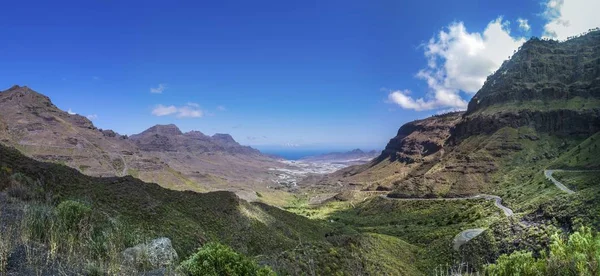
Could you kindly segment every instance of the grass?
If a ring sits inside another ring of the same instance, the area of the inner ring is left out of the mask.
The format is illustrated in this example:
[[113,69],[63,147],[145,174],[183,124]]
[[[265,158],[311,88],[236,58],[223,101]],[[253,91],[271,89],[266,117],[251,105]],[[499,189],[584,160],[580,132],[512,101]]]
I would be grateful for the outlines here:
[[[362,241],[365,248],[361,249],[363,255],[366,260],[379,260],[379,267],[388,265],[406,268],[405,272],[398,275],[411,275],[431,272],[437,264],[453,262],[456,253],[452,249],[452,239],[461,231],[472,228],[486,227],[504,215],[488,200],[429,200],[425,201],[411,200],[387,200],[379,197],[374,193],[364,193],[367,197],[361,195],[357,192],[347,201],[333,201],[317,206],[309,206],[307,197],[297,197],[290,201],[285,208],[290,211],[307,217],[313,220],[329,222],[333,226],[342,231],[352,232],[366,240],[377,238],[379,243]],[[389,244],[397,244],[396,250],[404,250],[403,253],[390,251]],[[400,259],[394,258],[395,255],[408,256]],[[394,260],[401,262],[401,264],[394,264]]]
[[[391,248],[388,243],[405,246],[410,253],[413,249],[398,238],[383,234],[374,235],[361,233],[338,223],[333,223],[323,220],[314,220],[262,203],[249,203],[241,200],[231,192],[198,193],[189,191],[176,191],[163,188],[156,184],[146,183],[132,177],[97,178],[83,175],[74,169],[51,163],[44,163],[25,157],[17,151],[0,146],[0,188],[5,189],[16,183],[12,180],[17,175],[27,176],[17,182],[24,186],[31,196],[22,199],[28,204],[24,225],[30,230],[26,232],[28,264],[32,267],[45,267],[54,263],[38,256],[55,256],[59,263],[77,263],[77,271],[113,273],[118,270],[114,264],[123,248],[145,240],[161,237],[169,237],[181,260],[185,259],[203,244],[213,241],[228,245],[236,251],[273,267],[276,272],[285,275],[311,271],[319,275],[365,273],[376,270],[382,265],[395,271],[416,271],[412,264],[387,254],[400,254],[399,248]],[[69,207],[68,217],[81,217],[75,214],[85,214],[79,223],[65,223],[60,211],[66,203]],[[376,254],[386,255],[385,262],[375,262],[382,257]],[[78,234],[63,229],[76,229]],[[272,196],[267,193],[261,198]],[[44,252],[58,252],[50,255]],[[131,233],[133,237],[124,234]]]
[[578,191],[584,190],[588,188],[600,188],[600,171],[591,171],[587,172],[583,171],[572,172],[564,171],[558,171],[553,173],[553,177],[562,183],[566,185],[571,189]]
[[[57,164],[41,163],[25,157],[15,150],[0,147],[0,189],[6,189],[13,196],[29,202],[31,207],[27,217],[45,225],[47,220],[57,220],[56,209],[61,202],[72,201],[89,206],[93,212],[86,225],[92,225],[91,229],[100,229],[119,244],[127,244],[119,231],[132,232],[142,239],[169,237],[183,260],[205,243],[213,240],[227,245],[237,251],[270,266],[280,274],[375,274],[380,271],[403,275],[428,274],[440,264],[451,263],[474,252],[468,245],[460,254],[451,249],[454,236],[467,228],[489,228],[484,249],[481,255],[496,256],[503,250],[508,252],[525,248],[538,248],[545,244],[547,224],[568,230],[580,224],[597,225],[600,221],[600,205],[597,200],[600,188],[592,182],[598,175],[558,176],[570,185],[580,186],[581,191],[573,195],[563,194],[544,178],[542,171],[553,163],[589,167],[584,154],[589,151],[592,158],[599,134],[587,139],[567,139],[538,133],[528,128],[504,128],[492,135],[474,136],[464,141],[459,152],[447,153],[457,162],[466,154],[475,161],[469,164],[492,162],[495,170],[465,174],[447,173],[443,165],[430,167],[435,176],[445,176],[448,183],[466,181],[481,185],[472,187],[501,196],[507,205],[519,213],[514,220],[505,220],[500,210],[487,200],[458,200],[420,201],[386,200],[371,194],[364,196],[358,193],[349,197],[347,201],[333,201],[315,206],[311,205],[307,195],[283,198],[276,192],[261,192],[260,201],[285,206],[284,210],[261,203],[246,203],[230,192],[199,193],[188,191],[173,191],[129,177],[98,178],[82,175],[77,171]],[[80,236],[44,236],[38,224],[31,223],[29,238],[49,245],[50,251],[77,252],[76,247],[59,248],[56,241],[64,239],[75,245]],[[98,253],[86,253],[84,263],[90,271],[107,271],[111,262]],[[103,252],[107,240],[84,244],[86,252]],[[445,186],[435,191],[441,195],[449,194],[452,190]],[[107,235],[95,236],[96,231],[88,230],[91,241]],[[110,254],[116,254],[123,246],[111,246]],[[521,225],[521,221],[541,223],[533,226]],[[32,245],[32,254],[38,250]],[[109,222],[118,221],[118,226]]]
[[600,169],[600,133],[596,133],[579,144],[573,147],[566,153],[562,155],[549,165],[551,168],[562,169]]

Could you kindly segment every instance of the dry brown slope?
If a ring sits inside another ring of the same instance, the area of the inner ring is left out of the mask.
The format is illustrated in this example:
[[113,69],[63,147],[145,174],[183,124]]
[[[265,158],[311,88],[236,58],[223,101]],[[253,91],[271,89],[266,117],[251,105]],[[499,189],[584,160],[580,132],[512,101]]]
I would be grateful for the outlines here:
[[166,150],[147,148],[138,140],[131,139],[109,130],[101,130],[95,127],[91,121],[82,116],[65,112],[56,107],[49,98],[27,87],[14,86],[7,90],[0,92],[0,142],[18,149],[26,155],[42,161],[50,161],[67,165],[91,176],[119,176],[130,175],[149,182],[155,182],[170,189],[202,191],[226,189],[236,191],[245,190],[249,193],[254,190],[264,190],[270,185],[268,168],[275,165],[277,161],[261,155],[257,150],[241,146],[228,135],[220,134],[208,138],[212,141],[205,150],[202,146],[203,135],[198,132],[185,133],[185,139],[174,148]]

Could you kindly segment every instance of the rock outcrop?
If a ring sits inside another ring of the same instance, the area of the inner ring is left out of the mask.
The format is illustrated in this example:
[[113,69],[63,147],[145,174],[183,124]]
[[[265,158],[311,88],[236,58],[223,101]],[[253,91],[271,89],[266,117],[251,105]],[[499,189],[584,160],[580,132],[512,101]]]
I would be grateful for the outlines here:
[[462,119],[463,112],[454,112],[446,114],[434,116],[426,119],[410,122],[403,125],[398,131],[397,135],[389,141],[381,155],[375,160],[380,161],[388,159],[409,164],[416,162],[421,162],[423,158],[439,152],[443,147],[445,142],[450,136],[450,130]]

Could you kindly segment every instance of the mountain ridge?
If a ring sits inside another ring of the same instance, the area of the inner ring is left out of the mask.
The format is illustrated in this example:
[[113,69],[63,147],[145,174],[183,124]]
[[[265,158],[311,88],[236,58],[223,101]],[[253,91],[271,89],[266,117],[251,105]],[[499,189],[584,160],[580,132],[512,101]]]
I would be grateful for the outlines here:
[[390,190],[400,197],[456,197],[488,192],[495,189],[499,170],[509,165],[514,157],[527,154],[537,147],[547,151],[546,157],[531,157],[537,162],[555,155],[556,149],[546,149],[541,137],[563,146],[559,150],[568,149],[568,140],[579,141],[600,131],[600,31],[593,31],[581,37],[563,42],[548,41],[532,38],[494,73],[488,77],[486,82],[470,101],[466,111],[435,116],[406,123],[400,127],[396,136],[390,140],[381,155],[368,164],[346,168],[323,178],[315,183],[306,183],[308,187],[330,188],[336,190],[358,188],[369,190],[381,189]]
[[248,190],[266,190],[272,176],[267,169],[276,166],[280,163],[250,147],[240,145],[229,134],[218,134],[208,136],[199,131],[192,131],[184,133],[174,124],[153,126],[142,132],[129,137],[110,130],[99,129],[86,117],[65,112],[56,107],[48,97],[25,86],[15,85],[4,91],[0,91],[0,142],[6,145],[15,147],[27,155],[38,160],[56,162],[70,166],[88,175],[95,176],[118,176],[131,175],[149,182],[154,182],[173,189],[202,191],[219,189]]

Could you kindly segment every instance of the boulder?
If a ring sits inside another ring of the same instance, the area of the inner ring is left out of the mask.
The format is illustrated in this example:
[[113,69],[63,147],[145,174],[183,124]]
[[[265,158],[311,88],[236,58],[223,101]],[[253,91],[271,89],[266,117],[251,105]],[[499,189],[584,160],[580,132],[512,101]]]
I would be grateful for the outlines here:
[[176,264],[178,258],[178,254],[172,246],[170,238],[163,237],[151,241],[145,244],[141,244],[125,249],[122,253],[124,264],[138,267],[143,266],[150,266],[145,268],[155,269],[167,267]]

